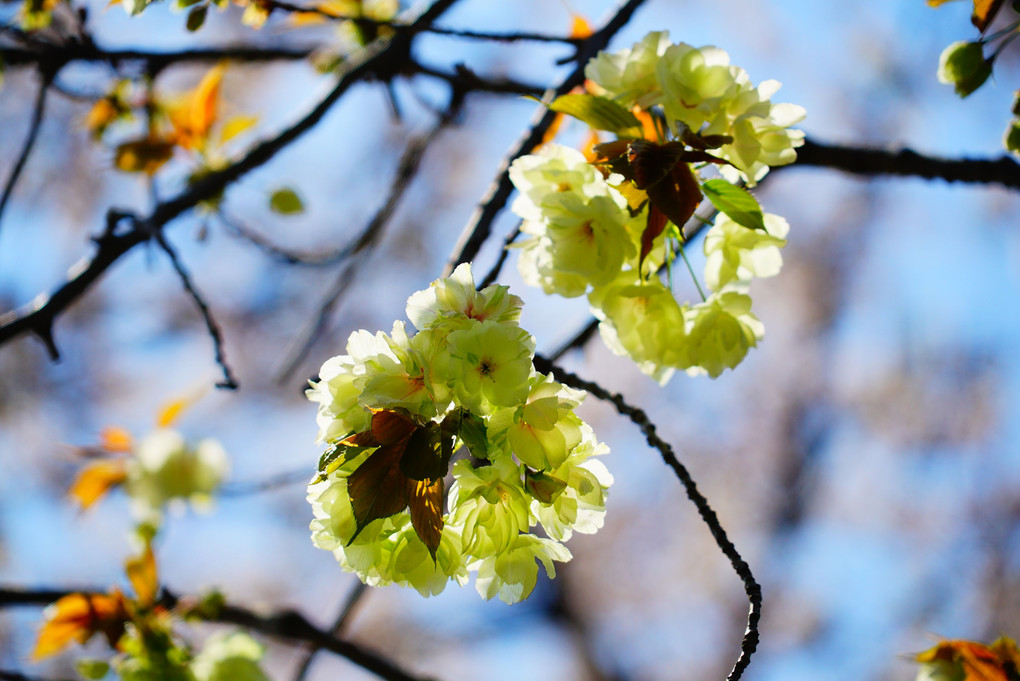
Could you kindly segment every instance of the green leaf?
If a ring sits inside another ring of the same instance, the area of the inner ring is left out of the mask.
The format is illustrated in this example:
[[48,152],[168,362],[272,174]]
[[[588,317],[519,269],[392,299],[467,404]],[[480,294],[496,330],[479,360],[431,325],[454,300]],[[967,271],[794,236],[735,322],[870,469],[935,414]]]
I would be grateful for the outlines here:
[[761,208],[757,200],[746,190],[736,186],[722,179],[713,179],[702,184],[702,190],[704,194],[719,211],[725,214],[744,227],[766,231]]
[[406,447],[406,440],[394,444],[382,446],[370,455],[348,477],[348,491],[357,528],[348,545],[353,542],[364,528],[373,521],[394,515],[404,510],[408,504],[408,479],[401,470],[399,463]]
[[483,419],[475,415],[468,412],[464,412],[462,417],[458,435],[470,452],[473,457],[480,459],[488,459],[488,437],[485,423]]
[[91,681],[97,681],[107,675],[110,670],[110,664],[104,660],[92,659],[81,659],[75,662],[75,668],[80,676]]
[[206,19],[208,11],[208,5],[203,4],[194,7],[189,11],[186,23],[186,27],[189,32],[194,32],[200,29],[204,23]]
[[541,471],[535,471],[526,467],[525,470],[525,483],[526,487],[533,497],[544,504],[550,504],[554,502],[559,495],[563,492],[567,485],[565,481],[557,477]]
[[612,132],[622,137],[642,137],[642,126],[635,116],[621,105],[607,98],[586,94],[567,94],[559,97],[548,106],[551,110],[572,116],[596,129]]
[[304,210],[304,205],[301,199],[293,189],[289,188],[282,188],[274,191],[269,198],[269,206],[272,211],[282,215],[293,215],[302,213]]

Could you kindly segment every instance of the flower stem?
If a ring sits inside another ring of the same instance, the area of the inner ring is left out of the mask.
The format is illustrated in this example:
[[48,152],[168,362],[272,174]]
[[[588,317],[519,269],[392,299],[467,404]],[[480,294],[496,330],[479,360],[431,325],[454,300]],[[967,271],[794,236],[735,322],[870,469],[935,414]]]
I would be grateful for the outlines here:
[[701,287],[697,277],[685,253],[685,251],[682,242],[679,249],[679,252],[686,265],[689,272],[700,295],[703,302],[707,301],[707,297]]

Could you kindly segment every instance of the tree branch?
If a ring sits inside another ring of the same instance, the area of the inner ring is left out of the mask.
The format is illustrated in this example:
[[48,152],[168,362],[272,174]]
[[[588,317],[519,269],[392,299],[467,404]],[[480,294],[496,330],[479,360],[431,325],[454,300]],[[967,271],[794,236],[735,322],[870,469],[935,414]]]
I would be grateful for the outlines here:
[[[355,643],[341,639],[315,626],[301,613],[287,609],[265,615],[261,615],[242,607],[227,604],[222,607],[216,615],[206,620],[210,622],[233,624],[271,636],[309,643],[318,648],[338,654],[367,670],[389,681],[423,681],[422,677],[417,677],[404,670],[385,657],[366,649]],[[96,589],[69,590],[43,589],[25,589],[0,586],[0,608],[25,605],[45,606],[71,593],[99,593]],[[181,600],[175,595],[164,591],[160,604],[169,609],[175,607]]]
[[[557,114],[544,106],[537,111],[529,128],[504,158],[497,176],[459,238],[453,254],[445,269],[443,276],[448,276],[458,264],[472,261],[490,234],[492,222],[504,206],[513,189],[508,173],[509,166],[515,159],[528,153],[540,143],[551,126]],[[584,82],[584,69],[589,59],[606,46],[611,38],[628,22],[635,11],[642,5],[644,0],[626,0],[605,25],[582,42],[574,58],[576,67],[555,90],[547,92],[542,104],[547,105],[556,97],[567,93]]]
[[[0,345],[29,330],[37,334],[46,344],[52,358],[58,358],[59,354],[52,338],[52,325],[55,318],[87,291],[96,280],[121,256],[165,225],[196,205],[223,192],[226,187],[265,163],[320,121],[331,108],[354,83],[373,77],[385,79],[397,71],[404,64],[410,48],[410,38],[398,35],[371,44],[349,61],[339,76],[338,83],[307,115],[275,137],[258,144],[240,159],[223,169],[209,174],[173,198],[159,204],[146,219],[132,219],[136,227],[124,236],[114,236],[108,224],[107,233],[97,239],[98,251],[91,259],[84,259],[74,267],[68,280],[50,297],[41,296],[27,306],[0,316]],[[437,0],[412,23],[427,25],[451,7],[458,0]]]
[[195,286],[190,276],[176,253],[161,233],[157,232],[154,236],[158,244],[167,255],[179,277],[186,292],[196,304],[213,341],[214,347],[215,360],[223,372],[224,380],[217,383],[217,387],[234,390],[240,387],[226,362],[224,350],[222,334],[210,311],[209,307],[200,293]]
[[108,63],[115,66],[128,62],[145,62],[148,71],[158,71],[172,64],[185,62],[212,63],[227,60],[243,62],[296,61],[308,58],[312,53],[312,49],[257,47],[243,45],[164,52],[135,49],[105,50],[93,44],[73,42],[64,45],[48,44],[31,49],[26,48],[0,47],[0,55],[7,66],[33,65],[58,70],[69,63],[79,61]]
[[559,381],[571,387],[585,390],[599,399],[612,403],[619,413],[627,417],[640,428],[650,446],[658,450],[663,460],[675,473],[719,547],[742,582],[749,602],[748,624],[740,646],[740,653],[728,677],[728,681],[736,681],[741,677],[757,647],[759,639],[758,624],[760,619],[762,600],[761,588],[754,577],[749,566],[729,538],[714,510],[701,492],[687,469],[677,458],[670,445],[658,436],[655,426],[644,411],[627,403],[621,394],[611,393],[596,383],[585,380],[563,369],[543,357],[535,356],[535,368],[544,373],[550,373]]
[[[789,167],[800,167],[811,166],[831,168],[854,174],[871,176],[876,175],[912,176],[928,179],[941,179],[952,182],[999,184],[1012,189],[1020,189],[1020,164],[1006,155],[995,160],[973,159],[948,159],[921,155],[909,149],[892,150],[827,144],[808,139],[797,151],[797,161]],[[776,167],[771,172],[775,172],[787,167]]]
[[39,67],[40,84],[33,108],[31,122],[20,153],[0,196],[0,223],[7,204],[38,136],[44,114],[47,95],[56,72],[44,67]]

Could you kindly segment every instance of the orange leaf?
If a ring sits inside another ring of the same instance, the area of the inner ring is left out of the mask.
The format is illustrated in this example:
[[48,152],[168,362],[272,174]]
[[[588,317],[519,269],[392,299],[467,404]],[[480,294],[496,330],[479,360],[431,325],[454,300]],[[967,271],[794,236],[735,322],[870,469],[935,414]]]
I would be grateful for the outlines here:
[[76,477],[68,492],[70,496],[77,499],[82,509],[86,509],[101,498],[113,487],[124,482],[126,478],[126,470],[125,463],[120,460],[105,460],[93,463],[83,468]]
[[126,430],[122,428],[114,426],[110,426],[103,429],[100,434],[100,447],[109,452],[130,453],[133,448],[133,439],[130,433]]
[[578,14],[574,14],[572,17],[572,24],[569,38],[582,39],[587,38],[593,34],[593,29],[590,23],[582,16]]
[[582,153],[584,153],[586,160],[590,163],[594,163],[599,157],[594,148],[601,143],[601,141],[597,131],[591,128],[581,148]]
[[1003,0],[973,0],[973,11],[971,19],[973,25],[977,27],[982,34],[991,22],[998,11],[1002,4]]
[[46,609],[45,616],[46,620],[39,632],[32,658],[38,660],[60,652],[73,641],[84,643],[96,633],[103,633],[112,648],[124,633],[124,626],[128,618],[123,595],[115,589],[110,595],[77,593],[64,596]]
[[964,681],[1010,681],[997,655],[985,645],[967,640],[947,640],[920,654],[915,658],[919,662],[926,663],[940,661],[955,663],[960,665],[964,673]]
[[146,542],[145,550],[141,555],[127,559],[125,566],[125,571],[139,602],[144,606],[151,606],[155,601],[159,586],[157,568],[150,542]]
[[194,400],[184,398],[179,398],[163,404],[157,414],[156,423],[158,428],[166,428],[172,425],[183,412]]

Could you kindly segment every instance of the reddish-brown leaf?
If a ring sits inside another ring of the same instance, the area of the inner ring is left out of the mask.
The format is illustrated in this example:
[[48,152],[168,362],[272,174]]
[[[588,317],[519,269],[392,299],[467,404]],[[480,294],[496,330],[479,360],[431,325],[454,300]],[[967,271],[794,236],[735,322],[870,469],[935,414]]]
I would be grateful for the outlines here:
[[381,447],[371,454],[348,478],[348,490],[357,527],[355,534],[351,537],[351,543],[368,524],[378,519],[388,517],[400,512],[407,507],[407,478],[400,469],[399,463],[406,447],[406,440]]
[[647,189],[650,204],[659,210],[678,227],[682,227],[694,213],[702,198],[702,193],[696,177],[687,162],[679,162],[674,165],[669,175]]
[[444,524],[443,519],[444,484],[443,478],[438,478],[434,480],[407,480],[407,494],[412,525],[416,533],[428,549],[434,561],[441,540],[441,536]]
[[389,445],[406,439],[417,428],[417,424],[407,416],[395,411],[381,410],[373,413],[371,427],[372,435],[381,445]]
[[677,142],[672,142],[660,145],[650,140],[631,140],[628,146],[627,155],[633,174],[633,180],[639,189],[646,189],[652,185],[664,180],[679,163],[684,153],[684,144]]
[[641,236],[641,249],[638,272],[640,273],[644,260],[651,251],[653,246],[654,240],[665,230],[668,220],[665,214],[661,211],[653,203],[649,205],[646,226]]

